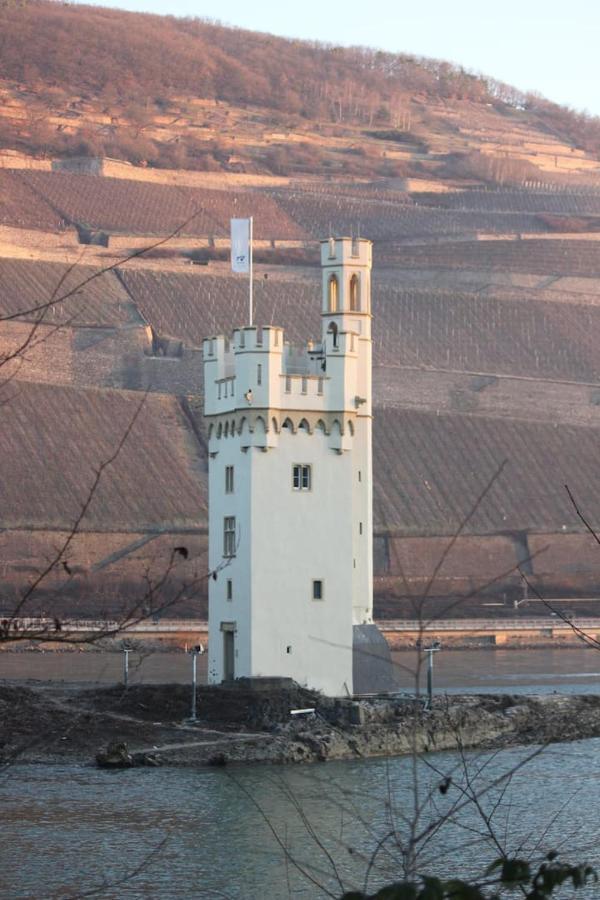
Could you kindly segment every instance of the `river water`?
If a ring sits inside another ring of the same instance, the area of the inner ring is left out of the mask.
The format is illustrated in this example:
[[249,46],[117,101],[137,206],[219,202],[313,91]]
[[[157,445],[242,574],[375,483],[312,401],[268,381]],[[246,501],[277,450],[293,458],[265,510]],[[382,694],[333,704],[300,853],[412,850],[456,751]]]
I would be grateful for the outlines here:
[[[400,850],[414,809],[415,777],[422,806],[418,831],[440,820],[469,783],[481,793],[483,812],[492,814],[491,830],[508,849],[533,854],[538,847],[559,850],[566,860],[600,862],[600,738],[549,747],[520,767],[536,748],[514,748],[497,753],[468,753],[462,760],[449,753],[431,754],[414,769],[409,758],[335,762],[294,767],[255,766],[247,768],[134,770],[112,773],[75,765],[15,765],[0,773],[0,899],[7,900],[80,897],[87,891],[106,898],[231,898],[237,900],[271,900],[339,896],[343,889],[363,887],[367,866],[382,838],[394,832],[377,855],[369,877],[369,890],[400,876]],[[436,657],[436,687],[441,690],[598,691],[600,659],[593,650],[564,650],[440,652]],[[470,805],[422,842],[419,869],[444,875],[479,874],[497,854],[483,817]],[[118,654],[6,654],[0,655],[0,678],[55,678],[74,682],[118,680],[122,668]],[[132,671],[132,680],[188,680],[190,659],[182,654],[156,654]],[[412,653],[397,656],[402,672],[415,661]],[[454,779],[444,796],[437,787],[446,774]],[[599,888],[576,893],[581,900],[600,896]],[[514,770],[512,777],[496,787],[489,787],[496,778]]]
[[[583,647],[549,649],[441,651],[434,656],[434,685],[440,691],[535,693],[556,690],[579,693],[600,691],[600,651]],[[123,679],[123,654],[102,652],[0,652],[0,680],[61,681],[67,683],[116,683]],[[129,658],[129,677],[131,683],[186,683],[191,679],[191,657],[183,652],[157,652],[141,656],[132,652]],[[403,691],[414,689],[415,651],[401,651],[392,654]],[[200,683],[206,680],[206,655],[198,657],[198,676]],[[424,685],[425,673],[423,669],[420,682]]]

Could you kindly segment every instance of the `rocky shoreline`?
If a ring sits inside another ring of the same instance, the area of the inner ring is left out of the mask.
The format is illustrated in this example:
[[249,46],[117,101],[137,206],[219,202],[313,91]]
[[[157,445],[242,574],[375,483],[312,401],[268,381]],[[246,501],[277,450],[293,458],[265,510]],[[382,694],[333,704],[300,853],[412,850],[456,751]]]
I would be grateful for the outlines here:
[[[179,685],[163,685],[78,689],[53,686],[20,687],[0,684],[0,758],[3,763],[27,762],[95,764],[97,755],[106,752],[108,745],[122,745],[121,752],[131,757],[131,765],[197,766],[254,763],[292,763],[402,755],[416,751],[452,750],[458,747],[489,749],[529,743],[552,743],[600,736],[600,695],[465,695],[437,696],[430,711],[411,697],[331,700],[297,687],[258,692],[240,687],[233,689],[199,688],[197,722],[185,720],[189,710],[190,688]],[[290,716],[291,709],[315,710]]]

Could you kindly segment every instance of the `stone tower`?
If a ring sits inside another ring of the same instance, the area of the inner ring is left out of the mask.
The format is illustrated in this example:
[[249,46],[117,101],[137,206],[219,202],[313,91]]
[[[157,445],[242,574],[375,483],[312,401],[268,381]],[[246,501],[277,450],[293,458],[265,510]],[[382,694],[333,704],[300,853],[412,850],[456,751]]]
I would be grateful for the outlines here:
[[209,583],[209,679],[213,684],[244,676],[292,677],[299,683],[334,696],[351,694],[356,688],[356,661],[352,659],[358,631],[363,644],[372,631],[372,570],[371,319],[371,242],[363,239],[334,238],[321,242],[322,288],[322,338],[298,350],[285,342],[282,329],[275,327],[235,329],[231,340],[221,335],[204,340],[205,409],[209,436],[209,565],[218,574]]

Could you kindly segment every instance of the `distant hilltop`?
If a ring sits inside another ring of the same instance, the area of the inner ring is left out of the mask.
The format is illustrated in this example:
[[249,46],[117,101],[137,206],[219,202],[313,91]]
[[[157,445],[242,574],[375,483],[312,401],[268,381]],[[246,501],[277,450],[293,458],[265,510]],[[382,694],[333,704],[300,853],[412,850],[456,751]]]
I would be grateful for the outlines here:
[[0,146],[38,157],[106,156],[155,167],[270,175],[302,174],[473,179],[489,183],[516,183],[556,180],[574,172],[591,177],[600,147],[600,120],[582,115],[449,63],[363,48],[344,48],[244,31],[196,19],[179,19],[93,7],[42,2],[0,5]]

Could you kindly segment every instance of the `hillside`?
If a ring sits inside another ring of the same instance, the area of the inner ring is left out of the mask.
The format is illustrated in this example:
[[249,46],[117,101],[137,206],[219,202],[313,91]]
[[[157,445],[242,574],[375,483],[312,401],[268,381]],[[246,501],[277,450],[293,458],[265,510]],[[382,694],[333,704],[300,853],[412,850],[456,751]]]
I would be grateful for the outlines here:
[[108,156],[170,168],[281,174],[310,173],[426,177],[442,170],[450,177],[519,182],[542,172],[560,179],[566,173],[595,171],[600,142],[600,122],[444,62],[360,48],[348,49],[257,34],[198,20],[163,17],[37,0],[20,6],[0,6],[0,146],[40,156]]
[[[184,537],[194,572],[203,571],[206,549],[206,449],[202,414],[202,338],[241,325],[247,314],[247,283],[229,271],[229,218],[255,216],[255,321],[281,325],[295,345],[320,334],[318,239],[330,233],[359,233],[374,240],[373,306],[376,599],[380,616],[411,615],[412,606],[463,518],[461,533],[429,591],[433,602],[463,597],[454,614],[485,614],[490,602],[498,614],[543,614],[541,606],[512,607],[523,596],[519,565],[545,595],[577,600],[572,609],[598,610],[598,549],[568,500],[564,485],[571,485],[592,524],[600,521],[600,240],[600,166],[597,122],[441,62],[290,41],[202,22],[38,2],[0,11],[0,393],[5,427],[0,436],[0,474],[4,500],[0,514],[0,611],[9,607],[70,528],[94,471],[115,445],[143,392],[149,392],[136,430],[94,500],[70,558],[76,578],[55,577],[64,609],[82,614],[115,609],[140,591]],[[205,614],[205,586],[202,581],[179,608],[182,614]],[[504,460],[504,475],[472,516],[467,515],[487,481]],[[52,296],[56,301],[40,319],[39,308]],[[176,596],[178,574],[164,589]]]

